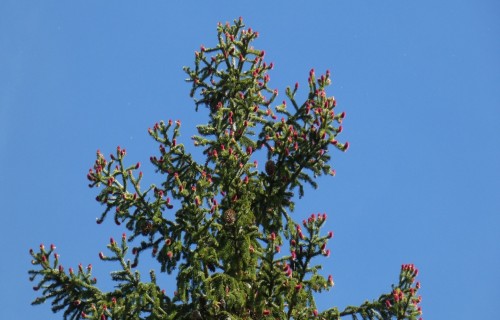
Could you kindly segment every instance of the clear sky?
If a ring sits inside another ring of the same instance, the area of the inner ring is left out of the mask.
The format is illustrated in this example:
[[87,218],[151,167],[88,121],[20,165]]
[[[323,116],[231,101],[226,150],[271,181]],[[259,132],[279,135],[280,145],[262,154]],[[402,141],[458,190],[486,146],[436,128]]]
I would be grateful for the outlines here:
[[[94,223],[102,208],[94,200],[97,191],[88,188],[85,176],[98,148],[108,155],[118,144],[127,149],[130,164],[141,161],[151,182],[159,182],[146,162],[157,149],[146,130],[160,119],[182,119],[184,140],[187,144],[196,124],[204,120],[204,113],[195,114],[182,66],[193,64],[193,50],[216,43],[216,24],[243,16],[247,25],[261,32],[255,46],[266,50],[266,60],[275,62],[270,84],[281,90],[297,81],[305,87],[309,69],[331,70],[333,81],[329,94],[336,95],[338,110],[347,111],[342,137],[352,144],[347,153],[333,153],[337,177],[321,179],[319,190],[306,192],[305,198],[298,202],[295,216],[300,218],[314,212],[326,212],[329,216],[327,228],[335,231],[331,257],[324,260],[324,273],[335,276],[335,289],[318,297],[320,308],[358,304],[390,290],[390,284],[396,283],[401,263],[414,263],[420,270],[422,305],[425,319],[498,319],[500,252],[500,4],[496,1],[428,0],[336,1],[36,1],[4,0],[0,2],[0,231],[2,247],[0,305],[0,319],[54,319],[48,304],[32,308],[29,304],[36,296],[28,279],[30,264],[29,248],[55,243],[66,267],[92,263],[100,285],[110,288],[107,274],[115,266],[99,262],[98,252],[104,250],[110,236],[119,238],[122,232],[109,221],[99,226]],[[166,292],[173,292],[172,280],[162,279]]]

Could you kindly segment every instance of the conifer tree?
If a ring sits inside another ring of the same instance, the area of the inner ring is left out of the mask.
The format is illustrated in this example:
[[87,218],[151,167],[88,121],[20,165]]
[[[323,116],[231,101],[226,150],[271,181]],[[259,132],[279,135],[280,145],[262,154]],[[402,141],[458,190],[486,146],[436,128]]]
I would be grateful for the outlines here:
[[[337,140],[346,112],[337,112],[335,98],[325,93],[331,81],[330,72],[317,76],[314,70],[310,71],[306,87],[307,97],[302,103],[295,99],[299,84],[285,90],[287,99],[275,104],[278,91],[269,87],[269,72],[274,64],[265,62],[265,52],[254,48],[251,42],[259,36],[239,19],[232,24],[218,25],[216,46],[202,47],[195,55],[194,68],[185,67],[196,107],[208,107],[208,122],[197,127],[198,134],[192,137],[195,146],[202,148],[204,157],[200,162],[195,159],[180,140],[181,121],[157,122],[148,132],[158,144],[158,154],[150,158],[162,183],[142,188],[140,164],[126,164],[126,150],[119,147],[107,158],[98,150],[95,163],[88,173],[89,186],[101,190],[95,199],[104,206],[104,211],[98,220],[99,224],[110,218],[127,229],[120,240],[111,239],[105,253],[98,253],[101,260],[116,264],[118,269],[110,274],[116,285],[112,292],[104,292],[97,288],[91,265],[65,269],[61,263],[53,245],[30,251],[34,268],[30,272],[30,280],[36,282],[34,289],[42,293],[32,304],[51,302],[53,312],[62,312],[64,319],[339,319],[346,317],[356,319],[418,319],[421,313],[416,268],[410,264],[402,266],[398,284],[377,299],[341,310],[335,307],[321,311],[316,308],[315,295],[334,286],[333,276],[321,274],[321,265],[314,263],[314,257],[330,255],[326,244],[333,236],[332,231],[323,233],[322,228],[327,218],[326,214],[314,214],[300,223],[294,220],[294,203],[304,195],[305,184],[317,188],[315,177],[336,174],[329,164],[332,149],[346,151],[350,144]],[[151,271],[147,280],[135,269],[146,254],[157,260],[160,274]],[[176,291],[167,292],[157,285],[156,277],[170,277],[176,280]],[[265,163],[257,163],[259,152]]]

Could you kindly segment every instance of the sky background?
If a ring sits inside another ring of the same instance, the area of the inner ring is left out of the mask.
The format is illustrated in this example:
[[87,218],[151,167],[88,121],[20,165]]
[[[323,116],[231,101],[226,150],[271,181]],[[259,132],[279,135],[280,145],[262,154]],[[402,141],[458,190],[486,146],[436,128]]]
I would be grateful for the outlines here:
[[[369,1],[39,1],[2,0],[0,6],[0,238],[2,244],[0,306],[0,319],[61,319],[63,314],[53,315],[48,304],[31,308],[30,303],[36,296],[26,274],[30,267],[29,249],[54,242],[65,267],[91,263],[102,288],[111,288],[108,274],[115,266],[99,261],[98,252],[105,250],[110,235],[118,239],[123,231],[110,221],[98,226],[95,221],[102,209],[94,199],[97,190],[87,188],[86,173],[93,163],[98,148],[107,156],[119,145],[127,149],[129,165],[141,160],[149,181],[159,183],[148,164],[149,155],[157,154],[156,145],[146,132],[158,120],[181,119],[183,139],[188,145],[195,125],[206,120],[202,111],[196,115],[182,68],[193,64],[194,50],[216,44],[216,24],[243,16],[246,24],[261,33],[255,46],[266,51],[266,61],[275,63],[270,85],[282,91],[297,81],[305,88],[310,67],[320,72],[331,69],[333,82],[328,93],[337,97],[337,110],[347,111],[342,138],[352,144],[348,152],[332,154],[337,177],[320,179],[318,190],[310,190],[297,204],[295,216],[299,219],[311,213],[325,212],[330,216],[325,230],[335,231],[330,258],[322,260],[325,275],[333,274],[337,286],[317,298],[321,310],[334,305],[341,307],[377,298],[397,281],[401,263],[414,263],[420,270],[422,305],[425,319],[496,319],[500,294],[500,149],[499,145],[500,101],[500,4],[496,1],[409,1],[403,0]],[[161,279],[167,293],[175,291],[172,280]]]

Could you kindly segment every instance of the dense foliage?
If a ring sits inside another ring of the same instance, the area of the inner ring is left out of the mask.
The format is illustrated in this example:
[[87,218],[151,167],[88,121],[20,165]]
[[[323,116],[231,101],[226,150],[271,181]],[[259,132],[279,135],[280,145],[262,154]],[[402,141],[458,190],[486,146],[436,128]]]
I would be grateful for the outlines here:
[[[162,184],[141,188],[140,164],[126,165],[126,151],[120,147],[107,158],[98,150],[95,164],[87,175],[91,187],[101,189],[96,199],[106,208],[97,223],[101,223],[109,216],[128,230],[118,242],[112,239],[108,245],[109,252],[98,254],[102,260],[116,262],[120,268],[110,275],[116,283],[115,291],[103,292],[96,287],[91,266],[65,269],[60,263],[54,246],[31,252],[35,269],[30,271],[32,281],[38,281],[34,289],[42,292],[33,304],[41,304],[49,298],[54,312],[62,311],[65,319],[336,319],[344,316],[359,317],[366,319],[417,319],[420,314],[417,273],[413,265],[403,265],[398,283],[393,290],[374,301],[340,311],[336,307],[318,312],[314,299],[315,293],[333,288],[333,277],[320,274],[321,266],[313,263],[316,256],[328,256],[327,241],[333,237],[333,232],[323,233],[321,229],[327,218],[326,214],[314,214],[299,224],[293,218],[294,201],[303,196],[305,184],[317,188],[315,177],[336,172],[329,165],[331,148],[346,151],[350,145],[337,139],[345,113],[336,111],[336,100],[325,92],[331,81],[329,71],[318,77],[312,69],[309,74],[306,101],[299,103],[295,97],[299,85],[286,89],[287,102],[273,103],[279,92],[269,87],[268,71],[274,67],[264,61],[265,52],[250,46],[259,33],[245,28],[240,18],[232,25],[217,25],[218,43],[212,47],[202,47],[195,55],[194,68],[184,68],[192,85],[191,96],[195,98],[196,109],[206,107],[209,112],[208,122],[197,127],[198,135],[192,137],[195,146],[203,149],[204,161],[196,161],[179,140],[181,121],[158,122],[148,132],[158,143],[158,154],[149,158],[161,177]],[[151,271],[149,281],[144,281],[135,268],[148,252],[159,264],[160,276]],[[169,295],[157,285],[156,278],[171,275],[177,281],[175,294]]]

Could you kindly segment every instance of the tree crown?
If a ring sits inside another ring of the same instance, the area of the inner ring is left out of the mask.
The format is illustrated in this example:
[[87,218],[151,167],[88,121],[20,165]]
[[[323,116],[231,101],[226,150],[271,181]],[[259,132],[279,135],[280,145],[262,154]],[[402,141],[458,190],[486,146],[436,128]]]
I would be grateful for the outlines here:
[[[181,121],[157,122],[148,132],[158,144],[159,154],[149,159],[162,178],[161,184],[142,189],[140,164],[126,165],[126,150],[119,147],[107,158],[98,150],[95,163],[88,173],[89,186],[102,189],[96,199],[106,208],[97,222],[101,223],[111,214],[117,225],[124,224],[127,230],[119,243],[112,238],[108,246],[111,255],[99,254],[101,260],[118,262],[121,268],[110,275],[117,284],[114,291],[105,293],[96,288],[91,266],[64,271],[53,246],[31,253],[36,270],[30,270],[31,280],[39,279],[35,289],[42,289],[42,296],[34,300],[35,305],[52,298],[53,311],[64,311],[64,318],[119,319],[305,319],[313,318],[337,319],[344,315],[359,316],[368,319],[384,319],[391,317],[414,319],[420,314],[416,292],[420,284],[413,283],[418,271],[411,265],[403,265],[399,283],[389,294],[382,295],[378,300],[341,311],[334,307],[322,312],[317,311],[314,294],[331,288],[334,284],[332,276],[323,276],[320,272],[321,266],[313,263],[314,257],[330,255],[326,242],[334,236],[332,232],[322,233],[321,229],[327,218],[326,214],[313,214],[300,224],[293,219],[294,201],[304,195],[305,184],[317,188],[316,177],[336,173],[329,164],[331,147],[346,152],[350,143],[337,141],[346,112],[336,112],[336,99],[325,92],[331,82],[329,71],[318,77],[313,69],[309,73],[306,100],[300,103],[294,98],[299,88],[298,84],[285,90],[286,100],[275,104],[279,92],[269,87],[269,72],[274,64],[265,62],[265,52],[251,46],[258,34],[239,19],[232,24],[219,24],[217,28],[217,44],[212,47],[202,47],[195,55],[194,67],[185,67],[197,111],[200,106],[208,108],[208,122],[197,127],[198,134],[192,137],[195,146],[203,149],[204,160],[197,161],[179,140]],[[144,282],[135,268],[147,251],[158,261],[162,274],[176,274],[176,292],[173,296],[160,289],[156,282],[157,275],[152,270],[149,282]],[[258,165],[258,153],[265,163]]]

